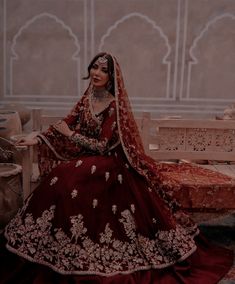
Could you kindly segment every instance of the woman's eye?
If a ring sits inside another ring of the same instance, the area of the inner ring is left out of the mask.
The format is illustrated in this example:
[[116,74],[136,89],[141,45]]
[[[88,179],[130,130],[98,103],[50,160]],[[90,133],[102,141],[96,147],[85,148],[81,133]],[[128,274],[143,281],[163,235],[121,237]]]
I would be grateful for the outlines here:
[[104,73],[108,73],[108,69],[104,68],[106,69],[102,69],[102,70]]
[[92,67],[93,69],[97,69],[98,67],[98,65],[97,64],[93,64]]

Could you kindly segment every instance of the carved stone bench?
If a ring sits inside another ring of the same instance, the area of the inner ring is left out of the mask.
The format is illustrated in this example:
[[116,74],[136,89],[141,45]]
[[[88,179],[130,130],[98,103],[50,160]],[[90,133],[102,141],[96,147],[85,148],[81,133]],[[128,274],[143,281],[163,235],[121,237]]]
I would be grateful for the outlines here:
[[[229,120],[209,120],[175,119],[149,119],[147,126],[149,135],[148,135],[144,144],[148,146],[146,150],[149,155],[159,162],[177,161],[179,163],[176,167],[174,164],[167,166],[167,171],[164,173],[166,178],[169,177],[174,180],[175,184],[181,184],[181,190],[172,193],[181,203],[184,208],[195,210],[226,210],[235,209],[235,121]],[[186,162],[190,162],[197,170],[191,171],[191,166],[187,166]],[[208,161],[206,165],[199,163]],[[212,170],[214,172],[208,171],[206,169]]]

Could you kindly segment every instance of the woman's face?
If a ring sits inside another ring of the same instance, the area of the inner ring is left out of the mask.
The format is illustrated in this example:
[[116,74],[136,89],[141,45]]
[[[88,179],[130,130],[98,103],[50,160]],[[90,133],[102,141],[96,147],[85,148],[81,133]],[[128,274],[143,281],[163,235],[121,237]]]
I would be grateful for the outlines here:
[[90,71],[90,76],[91,82],[95,88],[104,88],[109,80],[108,67],[108,60],[104,57],[99,57],[94,63],[91,68]]

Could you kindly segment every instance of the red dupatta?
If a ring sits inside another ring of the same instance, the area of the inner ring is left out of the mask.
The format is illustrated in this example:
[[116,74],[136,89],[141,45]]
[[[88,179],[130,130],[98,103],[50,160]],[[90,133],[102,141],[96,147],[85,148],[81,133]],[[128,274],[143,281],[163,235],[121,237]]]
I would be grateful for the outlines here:
[[150,157],[146,155],[144,149],[137,125],[131,108],[126,89],[125,88],[123,78],[119,64],[116,58],[112,56],[114,64],[115,93],[117,111],[117,121],[119,132],[120,140],[125,154],[129,162],[136,171],[145,177],[150,187],[158,191],[160,195],[164,200],[172,209],[178,207],[176,202],[168,193],[173,186],[175,189],[180,186],[173,181],[169,182],[161,174],[162,171],[167,171],[167,166],[162,164],[158,163]]
[[[167,204],[174,214],[175,218],[181,223],[187,224],[192,223],[188,216],[183,213],[180,199],[178,198],[178,194],[181,194],[182,190],[185,186],[184,181],[180,179],[186,179],[185,175],[191,176],[195,176],[195,180],[199,179],[198,183],[191,185],[191,194],[197,199],[196,193],[204,190],[200,186],[200,182],[204,184],[205,188],[209,183],[209,194],[214,185],[222,184],[224,188],[229,190],[234,187],[234,179],[221,173],[217,173],[207,169],[199,168],[198,166],[188,163],[171,165],[163,163],[158,163],[150,157],[146,155],[144,149],[138,129],[138,128],[133,115],[121,72],[120,67],[115,57],[112,57],[114,64],[115,92],[117,111],[117,121],[120,139],[122,147],[129,162],[137,172],[146,178],[151,190],[154,189],[158,194]],[[204,203],[208,202],[208,198],[204,198],[205,202]],[[178,174],[177,179],[173,176]]]

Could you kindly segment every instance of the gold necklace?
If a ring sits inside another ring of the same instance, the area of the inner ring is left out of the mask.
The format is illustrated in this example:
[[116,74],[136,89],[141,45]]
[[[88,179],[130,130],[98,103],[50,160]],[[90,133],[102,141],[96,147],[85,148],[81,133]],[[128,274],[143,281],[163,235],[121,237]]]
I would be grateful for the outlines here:
[[111,94],[105,89],[101,89],[103,90],[93,90],[92,95],[92,101],[95,102],[103,102],[109,100],[110,100],[111,96]]

